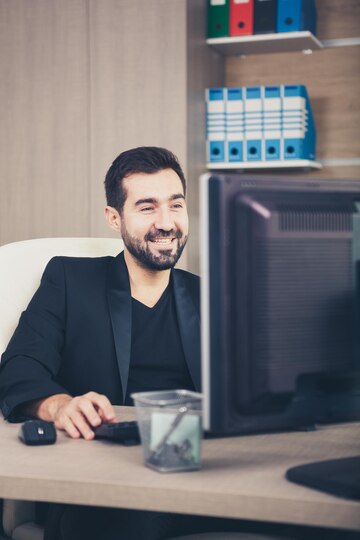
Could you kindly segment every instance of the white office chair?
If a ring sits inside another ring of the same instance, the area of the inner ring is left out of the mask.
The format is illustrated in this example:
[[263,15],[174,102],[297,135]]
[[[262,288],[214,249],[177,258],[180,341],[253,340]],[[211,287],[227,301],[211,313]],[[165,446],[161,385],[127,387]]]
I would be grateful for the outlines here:
[[[5,349],[16,327],[21,313],[26,307],[38,286],[44,269],[47,263],[55,255],[76,256],[92,256],[117,255],[123,248],[122,240],[116,239],[86,238],[45,238],[12,243],[0,247],[0,356]],[[27,501],[3,500],[3,520],[4,540],[43,540],[43,528],[35,523],[35,503]],[[172,540],[277,540],[273,537],[244,533],[205,533],[178,538]]]
[[[108,255],[116,255],[124,248],[121,239],[97,238],[44,238],[11,243],[0,247],[0,357],[5,349],[17,325],[21,313],[27,306],[38,286],[45,266],[52,257],[58,255],[71,256],[96,257]],[[35,524],[35,504],[31,502],[4,500],[3,505],[3,526],[5,537],[14,540],[43,540],[43,531],[41,527]]]

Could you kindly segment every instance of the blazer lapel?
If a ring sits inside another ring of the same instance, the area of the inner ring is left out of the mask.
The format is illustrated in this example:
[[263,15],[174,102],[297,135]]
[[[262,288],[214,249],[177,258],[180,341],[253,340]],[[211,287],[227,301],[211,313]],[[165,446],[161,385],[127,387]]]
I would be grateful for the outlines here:
[[112,323],[117,361],[119,369],[123,395],[123,402],[125,402],[129,371],[131,346],[131,316],[132,310],[130,286],[127,268],[125,263],[123,251],[110,262],[108,274],[107,289],[107,295],[110,314]]
[[190,293],[186,285],[185,279],[181,272],[173,270],[173,280],[174,294],[180,333],[185,356],[190,374],[196,390],[201,392],[200,350],[200,322],[199,311],[196,307],[196,302]]

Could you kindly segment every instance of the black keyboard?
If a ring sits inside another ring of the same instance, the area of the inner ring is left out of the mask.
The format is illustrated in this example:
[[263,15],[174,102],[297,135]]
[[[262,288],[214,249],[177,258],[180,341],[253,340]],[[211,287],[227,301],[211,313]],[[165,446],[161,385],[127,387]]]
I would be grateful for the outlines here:
[[98,427],[94,428],[95,439],[105,439],[114,441],[128,446],[140,444],[140,436],[137,421],[131,421],[129,422],[103,423]]

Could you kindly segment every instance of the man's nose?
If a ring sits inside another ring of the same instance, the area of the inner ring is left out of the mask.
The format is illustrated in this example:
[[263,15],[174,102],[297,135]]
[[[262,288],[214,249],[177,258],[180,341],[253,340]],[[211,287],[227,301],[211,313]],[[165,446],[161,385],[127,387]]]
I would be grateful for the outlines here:
[[167,231],[171,230],[174,226],[174,221],[171,215],[171,212],[167,209],[159,209],[159,210],[156,217],[155,227],[162,230]]

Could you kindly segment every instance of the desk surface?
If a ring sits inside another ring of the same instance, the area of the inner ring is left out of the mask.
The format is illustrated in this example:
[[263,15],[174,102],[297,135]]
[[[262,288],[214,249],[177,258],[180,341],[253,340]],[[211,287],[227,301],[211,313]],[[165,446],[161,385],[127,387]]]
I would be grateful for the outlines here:
[[[203,466],[200,471],[185,473],[162,474],[143,466],[142,446],[126,447],[107,441],[70,440],[61,431],[54,446],[27,447],[18,440],[19,425],[7,423],[0,419],[0,498],[75,503],[102,506],[156,510],[309,525],[335,527],[360,530],[360,503],[339,498],[288,482],[284,475],[288,468],[296,465],[320,460],[354,456],[360,454],[360,423],[356,423],[322,427],[317,431],[248,436],[203,441]],[[119,421],[132,419],[132,408],[117,408]]]

